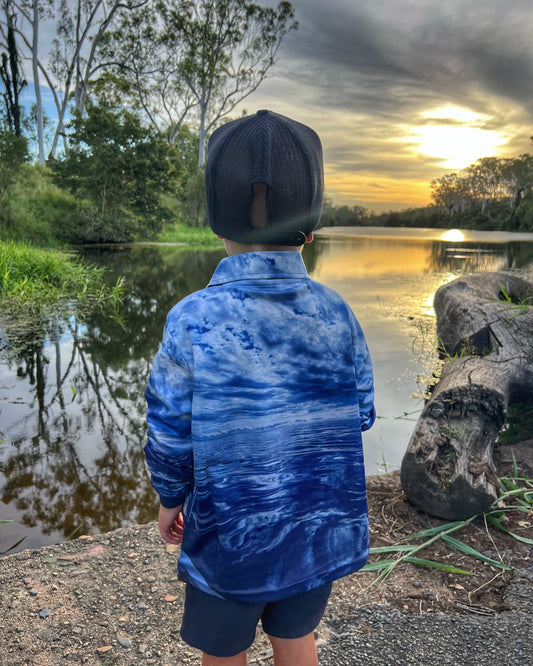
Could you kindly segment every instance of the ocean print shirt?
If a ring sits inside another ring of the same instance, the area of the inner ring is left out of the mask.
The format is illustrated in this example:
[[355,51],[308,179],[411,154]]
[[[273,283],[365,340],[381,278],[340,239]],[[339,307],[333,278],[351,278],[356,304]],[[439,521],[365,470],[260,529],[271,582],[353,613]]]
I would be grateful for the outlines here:
[[361,431],[370,428],[375,418],[372,367],[364,335],[350,308],[336,292],[310,279],[299,251],[241,253],[221,260],[207,287],[184,298],[168,313],[162,343],[154,361],[146,392],[148,439],[145,451],[153,486],[168,509],[184,504],[184,535],[178,567],[180,577],[206,592],[229,599],[253,603],[285,598],[354,572],[365,563],[368,553],[368,525]]

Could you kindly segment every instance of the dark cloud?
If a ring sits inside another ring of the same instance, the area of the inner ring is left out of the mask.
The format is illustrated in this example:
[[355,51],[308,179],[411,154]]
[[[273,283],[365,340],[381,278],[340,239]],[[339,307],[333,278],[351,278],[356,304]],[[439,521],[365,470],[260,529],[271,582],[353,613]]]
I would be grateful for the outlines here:
[[462,0],[389,1],[377,3],[360,0],[351,1],[293,0],[301,27],[287,41],[283,57],[286,75],[312,87],[320,104],[327,97],[335,107],[352,108],[356,103],[360,112],[381,113],[399,107],[398,111],[423,107],[430,98],[474,106],[480,110],[486,106],[486,96],[496,96],[526,106],[530,106],[533,95],[533,44],[531,22],[533,8],[529,0],[470,0],[467,4]]

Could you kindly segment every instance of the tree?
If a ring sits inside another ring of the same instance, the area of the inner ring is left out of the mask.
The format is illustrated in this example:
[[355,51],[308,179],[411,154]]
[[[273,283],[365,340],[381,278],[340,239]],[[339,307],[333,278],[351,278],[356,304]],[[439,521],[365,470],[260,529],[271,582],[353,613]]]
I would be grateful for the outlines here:
[[170,144],[174,143],[188,116],[197,103],[189,90],[183,77],[184,48],[180,42],[176,43],[169,49],[164,42],[163,31],[164,27],[154,2],[139,7],[134,11],[122,14],[120,22],[115,30],[108,32],[102,39],[99,47],[100,59],[108,63],[107,69],[98,82],[99,88],[111,96],[119,96],[122,102],[142,112],[157,132],[165,133]]
[[[52,94],[57,112],[57,122],[49,154],[49,158],[55,158],[59,140],[63,138],[64,150],[68,151],[65,129],[65,122],[69,104],[72,99],[77,113],[83,112],[91,79],[104,64],[97,61],[98,44],[111,27],[116,15],[145,3],[146,0],[65,0],[11,0],[23,19],[21,24],[16,26],[17,33],[21,38],[32,62],[33,77],[35,90],[38,128],[39,160],[41,164],[45,162],[43,120],[43,110],[40,89],[41,74]],[[44,18],[55,19],[56,36],[53,41],[49,62],[44,62],[40,56],[39,30]]]
[[71,140],[79,149],[71,152],[65,159],[52,163],[58,185],[69,189],[81,202],[75,218],[63,231],[64,238],[76,242],[128,241],[138,236],[153,237],[159,232],[165,219],[171,214],[161,201],[162,195],[179,190],[182,173],[181,161],[177,150],[168,144],[164,137],[143,126],[138,116],[129,111],[103,103],[98,105],[88,101],[85,116],[77,112],[71,124]]
[[152,4],[143,7],[134,13],[122,14],[121,24],[101,42],[102,59],[115,63],[116,83],[141,108],[158,132],[165,127],[169,142],[173,142],[184,122],[198,129],[199,136],[198,166],[204,167],[206,139],[210,131],[233,111],[236,105],[258,88],[277,59],[277,54],[285,34],[297,28],[291,3],[284,0],[275,8],[262,6],[250,0],[152,0]]
[[450,217],[455,213],[465,208],[469,189],[465,179],[462,175],[452,173],[431,181],[432,197],[436,205],[445,207],[449,212]]
[[6,43],[7,53],[3,52],[1,56],[0,71],[0,75],[5,89],[3,94],[5,103],[7,120],[10,127],[16,136],[21,137],[21,110],[19,102],[19,96],[21,91],[27,84],[22,69],[16,44],[15,33],[15,16],[13,12],[12,4],[11,0],[4,0],[2,7],[4,11],[6,21],[4,30],[3,25],[0,25],[1,31]]
[[209,132],[245,98],[258,88],[277,59],[277,54],[283,38],[289,31],[297,28],[292,5],[286,1],[279,2],[277,8],[263,7],[248,0],[175,0],[171,3],[159,3],[160,12],[166,28],[164,39],[167,48],[172,49],[178,44],[184,44],[184,79],[198,106],[199,156],[198,163],[200,167],[204,167],[206,154],[206,140]]

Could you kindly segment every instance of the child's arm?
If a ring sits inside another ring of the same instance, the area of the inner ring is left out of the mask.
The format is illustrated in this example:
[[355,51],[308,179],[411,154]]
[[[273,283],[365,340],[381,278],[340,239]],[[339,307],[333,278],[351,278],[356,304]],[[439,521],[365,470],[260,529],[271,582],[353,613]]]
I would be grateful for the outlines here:
[[354,348],[354,358],[361,424],[361,430],[364,431],[371,428],[376,418],[376,414],[374,404],[374,388],[373,373],[371,359],[363,332],[353,313],[351,313],[352,325],[352,336]]
[[167,324],[161,346],[154,360],[146,392],[148,433],[145,455],[151,474],[152,485],[159,495],[162,507],[177,511],[176,516],[190,490],[193,479],[193,462],[191,428],[192,386],[192,376],[182,354],[175,344],[176,334]]

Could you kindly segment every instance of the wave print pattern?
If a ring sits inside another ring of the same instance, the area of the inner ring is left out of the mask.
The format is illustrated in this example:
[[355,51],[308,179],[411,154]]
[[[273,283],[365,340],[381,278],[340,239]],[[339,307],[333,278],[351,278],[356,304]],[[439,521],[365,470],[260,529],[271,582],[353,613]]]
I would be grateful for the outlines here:
[[221,261],[208,287],[185,298],[168,315],[162,345],[155,359],[147,390],[149,432],[146,454],[154,486],[166,506],[177,506],[186,500],[184,541],[179,566],[180,577],[204,590],[233,600],[261,602],[296,594],[357,570],[368,557],[368,530],[361,431],[370,427],[375,419],[371,363],[363,333],[351,310],[337,293],[309,279],[299,252],[262,252],[237,255]]

